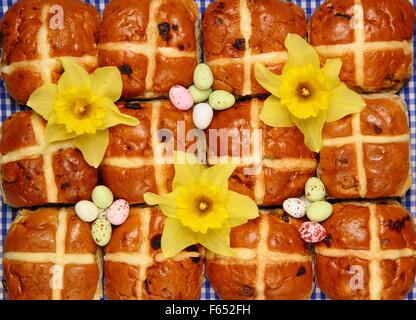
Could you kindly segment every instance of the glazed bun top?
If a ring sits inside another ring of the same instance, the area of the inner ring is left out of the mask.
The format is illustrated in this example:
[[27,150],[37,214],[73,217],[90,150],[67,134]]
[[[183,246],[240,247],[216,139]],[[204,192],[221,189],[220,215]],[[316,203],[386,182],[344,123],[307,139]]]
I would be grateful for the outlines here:
[[[271,0],[246,1],[246,5],[242,7],[241,1],[235,0],[222,0],[213,2],[207,7],[203,17],[204,45],[206,58],[211,59],[221,57],[242,57],[247,46],[251,48],[251,54],[257,54],[285,50],[284,41],[288,33],[296,33],[303,37],[306,37],[306,17],[304,11],[293,3]],[[247,35],[249,39],[249,46],[245,43]]]
[[[415,19],[415,12],[411,3],[407,0],[328,0],[321,5],[313,14],[310,21],[310,40],[313,45],[323,45],[344,44],[354,42],[356,21],[363,19],[364,23],[364,36],[366,42],[388,41],[408,41],[412,39]],[[355,6],[356,4],[363,9],[358,11]]]

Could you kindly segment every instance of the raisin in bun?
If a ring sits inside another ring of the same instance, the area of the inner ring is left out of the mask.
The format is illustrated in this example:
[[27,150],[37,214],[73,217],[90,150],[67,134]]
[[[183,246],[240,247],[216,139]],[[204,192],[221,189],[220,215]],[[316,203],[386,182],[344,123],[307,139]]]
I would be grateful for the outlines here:
[[190,86],[193,82],[193,71],[198,62],[199,56],[198,50],[199,46],[197,32],[198,8],[193,0],[110,0],[104,11],[100,37],[99,60],[101,66],[117,66],[122,74],[123,82],[123,89],[122,96],[127,99],[164,97],[168,95],[169,88],[175,85]]

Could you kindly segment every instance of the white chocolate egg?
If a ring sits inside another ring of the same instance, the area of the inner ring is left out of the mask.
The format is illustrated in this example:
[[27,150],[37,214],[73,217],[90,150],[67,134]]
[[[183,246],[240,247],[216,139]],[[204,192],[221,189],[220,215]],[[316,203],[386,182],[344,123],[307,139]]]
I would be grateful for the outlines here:
[[93,202],[87,200],[83,200],[78,202],[75,206],[75,211],[79,218],[84,221],[87,222],[91,222],[98,218],[99,210],[97,207]]
[[195,106],[193,110],[193,121],[196,128],[204,130],[205,129],[209,126],[213,118],[213,110],[211,106],[207,103],[200,103],[196,105]]

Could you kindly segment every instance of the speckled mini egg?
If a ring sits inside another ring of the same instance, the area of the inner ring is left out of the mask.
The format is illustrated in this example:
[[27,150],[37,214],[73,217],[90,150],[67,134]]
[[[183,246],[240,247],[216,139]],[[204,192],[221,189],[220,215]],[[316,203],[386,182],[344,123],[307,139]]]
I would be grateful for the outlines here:
[[311,203],[307,198],[305,195],[302,195],[299,199],[305,203],[307,209],[309,207]]
[[318,223],[310,221],[303,223],[298,230],[302,239],[307,242],[312,243],[316,243],[321,241],[325,239],[326,235],[326,231],[324,227]]
[[123,224],[126,220],[129,214],[129,205],[127,201],[123,199],[119,199],[114,202],[107,210],[107,220],[113,225],[119,225]]
[[331,204],[325,201],[318,201],[312,203],[307,210],[307,216],[309,220],[316,222],[321,222],[327,219],[332,215],[333,209]]
[[99,209],[98,208],[93,202],[85,200],[83,200],[78,202],[75,206],[75,211],[79,218],[84,221],[87,222],[91,222],[98,218],[99,213]]
[[213,76],[212,72],[210,68],[207,64],[201,63],[202,64],[198,64],[194,71],[193,75],[194,85],[200,90],[206,90],[210,88],[212,86],[213,82]]
[[195,106],[193,110],[193,121],[196,128],[203,130],[207,128],[210,124],[213,118],[213,110],[211,106],[207,103],[200,103],[196,105]]
[[283,209],[291,216],[295,218],[301,218],[305,216],[306,212],[306,205],[301,199],[295,198],[291,198],[286,200],[283,202]]
[[214,110],[223,110],[227,109],[231,107],[235,104],[235,99],[234,95],[226,91],[222,90],[215,90],[217,91],[213,91],[209,97],[209,103]]
[[100,246],[104,246],[110,241],[112,233],[112,228],[110,222],[105,219],[97,219],[92,225],[92,236],[95,242]]
[[108,207],[112,204],[113,200],[113,195],[111,191],[108,187],[101,185],[95,187],[92,192],[92,200],[95,205],[99,208],[104,209]]
[[99,212],[97,218],[107,219],[107,208],[103,209],[99,208]]
[[210,88],[206,90],[202,90],[198,89],[195,85],[193,85],[188,88],[188,90],[193,98],[193,102],[196,103],[207,101],[209,97],[212,92],[212,89]]
[[305,194],[308,199],[312,202],[319,201],[324,199],[326,194],[326,190],[324,185],[322,181],[318,178],[316,177],[311,177],[313,178],[309,178],[305,186]]
[[184,111],[190,109],[193,105],[193,98],[191,94],[186,88],[182,86],[177,85],[172,87],[171,87],[169,91],[169,97],[172,104],[178,109],[182,111]]

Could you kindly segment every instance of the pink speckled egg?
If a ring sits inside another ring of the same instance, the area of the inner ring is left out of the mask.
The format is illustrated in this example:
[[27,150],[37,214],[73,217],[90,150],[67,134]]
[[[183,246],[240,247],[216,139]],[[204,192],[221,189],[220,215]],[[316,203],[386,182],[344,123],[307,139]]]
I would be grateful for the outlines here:
[[301,237],[304,241],[312,243],[316,243],[322,241],[326,236],[326,231],[324,227],[320,224],[315,222],[309,221],[308,222],[304,222],[299,229],[299,232]]
[[177,85],[174,86],[169,89],[169,97],[172,104],[178,109],[184,111],[190,109],[193,105],[193,98],[191,94],[185,87]]
[[129,214],[129,205],[127,201],[123,199],[119,199],[114,202],[107,210],[107,220],[113,225],[119,225],[123,224],[126,220]]

